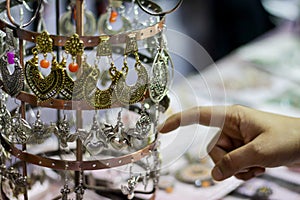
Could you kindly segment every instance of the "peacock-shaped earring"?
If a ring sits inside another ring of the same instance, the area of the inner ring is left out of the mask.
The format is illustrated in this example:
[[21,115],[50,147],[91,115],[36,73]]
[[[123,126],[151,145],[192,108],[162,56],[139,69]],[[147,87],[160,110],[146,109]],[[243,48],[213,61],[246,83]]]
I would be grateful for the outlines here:
[[[115,95],[118,101],[122,104],[127,105],[132,104],[138,102],[143,99],[146,89],[147,91],[148,85],[148,73],[146,69],[142,64],[139,58],[138,51],[138,47],[137,43],[136,34],[132,34],[127,35],[126,45],[122,70],[122,75],[115,88]],[[137,79],[135,84],[133,85],[127,85],[126,81],[127,73],[128,75],[129,66],[128,68],[127,57],[131,54],[133,54],[135,58],[135,64],[134,68],[137,73]]]
[[[19,61],[17,47],[16,40],[13,35],[13,31],[11,29],[7,28],[6,27],[5,47],[6,51],[5,49],[6,54],[0,58],[0,69],[3,85],[3,87],[7,94],[8,94],[13,97],[19,94],[22,89],[23,89],[24,83],[24,76],[22,68]],[[14,65],[14,70],[12,74],[10,72],[8,68],[9,65]]]
[[[89,104],[96,109],[102,109],[109,108],[116,102],[116,98],[113,98],[113,93],[115,86],[120,78],[121,74],[116,68],[112,58],[112,50],[111,46],[109,42],[109,36],[100,36],[100,42],[97,48],[96,62],[95,63],[94,72],[90,74],[91,75],[87,77],[87,80],[84,88],[85,92],[85,99],[88,103]],[[110,62],[110,67],[108,71],[110,78],[111,82],[110,86],[106,89],[102,90],[97,87],[97,83],[99,79],[100,73],[99,69],[97,65],[99,63],[100,59],[102,56],[106,56],[109,58]]]

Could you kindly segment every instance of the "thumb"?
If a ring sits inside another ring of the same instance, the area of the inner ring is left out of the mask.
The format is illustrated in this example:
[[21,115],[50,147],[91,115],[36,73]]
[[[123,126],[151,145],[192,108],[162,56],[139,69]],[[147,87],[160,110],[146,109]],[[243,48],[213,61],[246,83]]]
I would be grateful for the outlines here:
[[234,175],[245,171],[252,167],[261,166],[262,163],[261,160],[255,152],[253,148],[253,144],[249,143],[228,153],[223,156],[216,164],[212,171],[212,175],[215,180],[220,181],[230,177]]

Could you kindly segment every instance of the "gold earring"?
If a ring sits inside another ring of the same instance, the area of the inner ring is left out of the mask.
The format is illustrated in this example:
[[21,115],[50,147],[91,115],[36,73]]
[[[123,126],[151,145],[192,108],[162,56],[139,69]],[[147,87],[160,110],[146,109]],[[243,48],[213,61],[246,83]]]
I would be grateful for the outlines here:
[[100,42],[97,48],[97,52],[96,61],[100,62],[99,61],[101,56],[108,56],[110,61],[110,65],[109,72],[111,82],[110,86],[106,89],[102,90],[97,87],[97,83],[99,79],[100,73],[100,72],[96,63],[95,64],[95,70],[87,79],[85,87],[85,99],[88,103],[90,105],[96,109],[101,109],[110,108],[116,101],[116,100],[112,95],[116,84],[120,78],[121,77],[121,73],[117,70],[112,59],[112,49],[110,44],[109,43],[109,36],[100,36]]
[[[131,104],[141,101],[144,96],[144,94],[148,87],[148,73],[146,69],[142,64],[139,58],[138,53],[138,47],[137,43],[136,36],[135,34],[129,34],[127,38],[125,51],[124,56],[124,60],[122,70],[122,75],[115,88],[115,95],[119,102],[125,105]],[[127,58],[129,54],[134,54],[136,63],[134,67],[137,73],[138,78],[137,79],[136,83],[133,85],[127,85],[126,81],[126,77],[129,69],[128,66],[127,62]]]
[[[36,47],[32,48],[33,58],[26,62],[25,67],[25,77],[28,85],[32,91],[37,97],[39,101],[44,101],[49,99],[57,95],[60,91],[64,83],[65,74],[63,68],[59,64],[56,59],[56,58],[52,52],[52,40],[47,32],[43,31],[36,39]],[[47,53],[52,53],[51,71],[49,75],[45,77],[42,75],[38,68],[39,64],[38,53],[43,53],[44,59],[41,60],[40,65],[42,68],[46,68],[50,66],[50,62],[47,59]]]
[[[81,65],[81,67],[80,74],[74,82],[73,78],[66,72],[66,57],[63,57],[63,61],[62,62],[64,66],[66,75],[65,80],[65,84],[63,88],[60,93],[68,100],[80,100],[84,99],[84,93],[83,89],[87,78],[92,71],[94,69],[90,66],[83,63],[85,63],[84,58]],[[83,42],[76,33],[66,42],[65,47],[65,52],[66,54],[70,54],[72,57],[72,62],[70,63],[68,67],[69,71],[73,73],[78,71],[79,67],[79,66],[76,62],[76,56],[81,56],[83,53],[84,49]]]

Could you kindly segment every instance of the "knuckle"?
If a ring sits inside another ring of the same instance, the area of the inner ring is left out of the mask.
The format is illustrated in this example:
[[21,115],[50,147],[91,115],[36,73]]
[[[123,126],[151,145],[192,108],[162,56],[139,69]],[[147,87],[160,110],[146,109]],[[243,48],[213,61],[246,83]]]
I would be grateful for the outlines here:
[[237,168],[235,163],[234,163],[230,154],[226,154],[223,158],[222,160],[222,164],[225,169],[229,169],[229,171],[235,170]]

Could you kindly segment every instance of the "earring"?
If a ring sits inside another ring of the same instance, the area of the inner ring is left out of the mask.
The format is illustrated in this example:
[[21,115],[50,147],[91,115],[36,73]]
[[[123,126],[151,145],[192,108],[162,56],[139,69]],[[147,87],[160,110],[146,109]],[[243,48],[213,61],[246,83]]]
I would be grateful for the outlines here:
[[[143,97],[146,90],[148,86],[148,74],[146,68],[144,67],[139,59],[137,42],[135,34],[129,34],[127,38],[123,64],[122,71],[123,74],[117,84],[115,88],[115,93],[117,100],[121,103],[125,105],[132,104],[140,101]],[[132,53],[133,53],[135,57],[136,62],[135,64],[135,68],[138,77],[136,82],[135,85],[127,85],[126,81],[126,77],[128,72],[127,56]]]
[[66,53],[71,55],[72,57],[72,61],[68,66],[70,72],[77,72],[79,68],[78,62],[77,64],[76,61],[76,56],[80,56],[83,54],[84,48],[84,44],[82,40],[81,41],[79,37],[77,34],[73,34],[70,38],[70,39],[66,41],[65,46],[65,51]]
[[[107,10],[107,12],[100,16],[99,20],[98,21],[98,25],[99,33],[101,34],[110,35],[114,35],[116,34],[125,32],[131,29],[131,24],[129,20],[124,16],[125,11],[125,7],[123,6],[121,1],[110,1],[110,4]],[[120,27],[121,24],[121,29]]]
[[[2,78],[3,84],[4,90],[5,88],[6,93],[13,97],[17,95],[23,89],[24,83],[24,78],[23,71],[20,65],[19,59],[17,56],[18,54],[19,53],[13,50],[17,49],[15,39],[13,36],[13,33],[11,29],[7,28],[6,29],[6,34],[5,41],[7,54],[6,52],[6,60],[4,56],[0,59],[0,70]],[[12,74],[11,75],[7,67],[8,65],[9,64],[14,64],[14,70]]]
[[[71,35],[75,33],[76,27],[76,23],[75,25],[76,19],[76,4],[71,1],[68,7],[67,6],[68,11],[63,14],[59,20],[59,26],[60,34],[65,35]],[[84,25],[84,35],[89,36],[93,36],[96,31],[96,20],[94,14],[85,7],[87,6],[85,6],[83,11],[83,15],[85,24]]]
[[11,115],[9,111],[7,110],[5,102],[3,95],[4,94],[1,94],[0,107],[0,129],[1,133],[7,137],[11,134]]
[[169,74],[169,67],[171,68],[173,73],[174,66],[170,56],[167,51],[166,48],[165,39],[164,41],[164,37],[162,34],[161,39],[159,46],[159,49],[158,49],[152,65],[149,86],[149,91],[150,97],[153,102],[158,103],[164,98],[167,93],[171,78]]
[[116,125],[113,129],[111,134],[109,134],[108,139],[108,140],[113,148],[119,151],[120,151],[127,148],[129,146],[131,146],[130,141],[130,136],[127,135],[124,130],[124,125],[121,119],[121,115],[122,109],[118,114],[117,124]]
[[31,128],[27,121],[22,118],[19,112],[19,107],[18,107],[15,112],[11,119],[11,133],[9,136],[9,140],[10,142],[18,144],[22,144],[26,143],[29,137],[31,132]]
[[121,190],[124,195],[127,195],[127,199],[133,199],[135,194],[134,195],[134,191],[139,181],[140,177],[140,175],[136,176],[133,176],[132,171],[132,166],[130,166],[130,177],[127,181],[127,186],[125,185],[121,185]]
[[[70,75],[65,71],[66,76],[65,77],[65,83],[61,91],[60,92],[64,97],[65,99],[70,100],[80,100],[84,99],[84,91],[85,87],[88,77],[92,74],[97,73],[93,67],[86,63],[85,59],[87,59],[84,56],[82,61],[81,68],[81,73],[78,78],[74,81]],[[63,58],[62,62],[61,62],[64,67],[66,66],[66,58]]]
[[[66,71],[66,58],[67,57],[63,56],[62,65],[64,66],[65,70],[66,77],[65,78],[65,83],[61,91],[59,92],[68,100],[82,100],[84,97],[84,86],[88,76],[92,73],[93,69],[93,68],[86,63],[85,59],[87,58],[83,57],[81,67],[80,74],[75,82]],[[83,42],[76,33],[66,42],[65,47],[65,52],[68,56],[69,53],[72,57],[72,61],[69,65],[68,67],[70,72],[77,72],[79,68],[79,66],[76,62],[76,56],[79,56],[83,54],[84,49]]]
[[54,133],[57,137],[61,148],[67,148],[68,146],[67,141],[68,143],[68,138],[69,138],[71,134],[70,131],[70,126],[67,120],[67,116],[65,114],[63,120],[59,121],[57,124],[57,126],[53,125],[55,127],[54,129]]
[[100,57],[103,56],[108,56],[109,59],[111,64],[109,71],[110,78],[111,82],[110,86],[106,89],[102,90],[97,87],[97,83],[100,75],[100,72],[98,68],[95,63],[95,70],[87,78],[86,84],[84,88],[85,90],[85,99],[88,103],[89,104],[96,109],[99,109],[110,108],[112,104],[116,103],[116,99],[112,96],[114,88],[121,76],[121,74],[116,68],[112,59],[112,49],[110,44],[109,43],[109,36],[100,36],[100,42],[97,48],[96,63],[100,61]]
[[99,125],[97,121],[97,115],[96,117],[97,112],[96,112],[93,118],[93,123],[91,128],[86,138],[83,142],[83,145],[86,147],[87,151],[93,155],[96,155],[100,153],[103,149],[108,147],[106,139],[106,136],[105,136],[103,131]]
[[129,131],[128,134],[129,135],[133,137],[139,139],[137,140],[142,140],[146,138],[148,136],[151,129],[151,121],[150,116],[146,113],[145,108],[142,104],[142,110],[140,114],[140,118],[137,121],[134,129]]
[[53,131],[51,126],[45,125],[40,118],[40,111],[37,111],[36,117],[36,121],[33,123],[31,132],[30,143],[36,144],[40,144],[44,142],[44,141],[50,137],[51,137]]
[[44,59],[41,60],[40,65],[43,68],[47,68],[50,66],[50,62],[46,59],[47,57],[47,53],[51,53],[52,49],[52,40],[47,32],[43,31],[36,39],[37,46],[31,50],[34,56],[31,60],[27,61],[25,65],[25,76],[27,83],[34,94],[37,96],[38,100],[43,101],[47,100],[57,95],[63,86],[64,82],[65,74],[63,69],[57,61],[55,57],[52,52],[52,65],[50,74],[45,78],[38,69],[38,54],[39,52],[43,53]]

